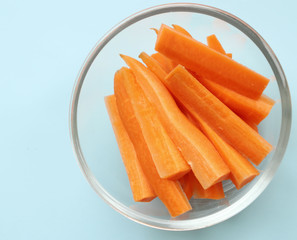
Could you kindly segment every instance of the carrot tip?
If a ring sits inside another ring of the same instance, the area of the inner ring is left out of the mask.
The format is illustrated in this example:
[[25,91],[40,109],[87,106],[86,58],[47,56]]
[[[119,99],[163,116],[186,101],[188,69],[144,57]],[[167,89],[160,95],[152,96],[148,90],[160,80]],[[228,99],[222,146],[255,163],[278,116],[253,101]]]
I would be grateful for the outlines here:
[[149,28],[152,30],[158,35],[159,31],[158,29],[154,28]]

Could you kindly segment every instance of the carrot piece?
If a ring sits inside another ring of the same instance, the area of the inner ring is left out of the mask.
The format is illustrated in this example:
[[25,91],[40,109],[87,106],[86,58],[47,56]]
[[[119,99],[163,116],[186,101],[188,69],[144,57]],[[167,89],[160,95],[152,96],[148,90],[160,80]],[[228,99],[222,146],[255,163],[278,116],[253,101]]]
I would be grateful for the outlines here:
[[194,124],[202,130],[202,131],[208,138],[213,144],[231,171],[230,178],[233,183],[237,189],[241,188],[249,182],[253,180],[258,174],[259,176],[259,171],[245,158],[227,143],[201,118],[197,114],[195,120],[191,115],[186,109],[182,109],[187,113],[187,115]]
[[228,166],[231,172],[230,177],[231,180],[238,190],[245,185],[254,179],[258,174],[259,176],[259,171],[244,157],[233,148],[227,143],[218,135],[216,133],[204,120],[198,116],[197,119],[193,117],[189,111],[180,103],[180,107],[182,111],[192,123],[200,129],[208,138],[213,144],[220,154],[225,162]]
[[225,198],[224,190],[223,187],[222,182],[219,182],[211,187],[207,189],[203,189],[203,188],[199,182],[200,181],[195,181],[194,196],[194,198],[209,199],[217,200]]
[[162,68],[161,64],[156,60],[155,59],[144,52],[142,52],[139,56],[148,68],[150,70],[161,80],[165,78],[167,75],[166,71]]
[[167,208],[171,216],[175,217],[191,210],[191,206],[188,201],[178,181],[169,180],[160,178],[147,145],[144,138],[140,124],[136,117],[135,108],[132,103],[132,99],[143,97],[143,92],[136,82],[133,73],[128,68],[122,68],[115,74],[114,85],[114,89],[119,113],[128,134],[133,144],[142,169],[154,191]]
[[159,119],[157,115],[156,111],[154,107],[148,100],[145,96],[141,91],[138,95],[134,94],[132,99],[132,93],[131,96],[131,102],[133,106],[136,117],[139,122],[140,127],[146,143],[148,147],[157,170],[160,177],[173,180],[177,179],[181,177],[191,170],[190,166],[187,163],[179,151],[176,146],[168,135],[165,129]]
[[180,179],[179,180],[180,183],[182,187],[184,192],[186,195],[189,201],[191,199],[194,193],[194,185],[192,180],[191,177],[190,173],[195,177],[192,171],[189,172],[189,173],[185,175]]
[[139,162],[133,145],[130,139],[121,119],[117,108],[115,96],[111,95],[105,97],[105,103],[108,113],[113,129],[119,148],[122,158],[123,162],[125,166],[128,177],[134,200],[137,202],[148,202],[155,198],[156,196],[145,175],[141,167]]
[[241,64],[197,41],[184,35],[173,29],[165,25],[162,25],[159,31],[155,46],[155,50],[163,54],[174,61],[181,64],[187,68],[208,79],[231,89],[243,95],[256,99],[260,97],[263,91],[269,82],[269,79],[257,73]]
[[236,92],[226,88],[214,82],[210,81],[206,79],[197,77],[198,80],[213,94],[219,99],[234,112],[239,116],[249,122],[253,122],[257,125],[265,118],[267,117],[271,110],[275,102],[270,98],[262,94],[259,99],[255,100],[242,95]]
[[155,53],[150,56],[155,59],[155,60],[159,62],[159,63],[166,73],[168,73],[174,68],[178,65],[176,64],[170,59],[164,56],[163,54],[159,53]]
[[[205,79],[199,78],[199,81],[211,92],[224,103],[232,110],[243,119],[255,130],[258,132],[257,126],[269,113],[274,104],[274,101],[265,95],[261,95],[259,99],[255,100],[244,96],[226,88],[216,83]],[[227,55],[221,44],[214,34],[207,37],[208,46],[221,53]],[[232,53],[230,57],[232,58]]]
[[207,37],[207,43],[209,47],[217,51],[218,52],[222,53],[222,54],[226,55],[226,53],[224,49],[221,44],[217,38],[215,34],[213,34]]
[[172,24],[173,28],[179,32],[187,36],[192,38],[192,35],[186,30],[182,27],[178,25],[174,24]]
[[226,53],[226,56],[230,57],[231,59],[232,57],[232,53]]
[[[146,65],[150,71],[151,70],[161,81],[164,81],[165,77],[167,76],[166,73],[159,63],[154,59],[144,52],[142,52],[139,56]],[[242,118],[243,120],[257,132],[258,132],[257,124],[256,124],[251,120]],[[225,89],[225,88],[219,85],[217,85],[223,89]],[[241,94],[240,96],[245,98],[247,98],[243,96]],[[222,94],[224,94],[224,91],[222,91]],[[255,101],[251,99],[250,99],[248,100]],[[209,88],[208,90],[209,90],[212,92]],[[227,91],[229,91],[228,88]],[[229,105],[227,104],[226,104],[227,106]],[[177,103],[178,106],[178,101]],[[215,93],[214,95],[216,95]],[[175,100],[177,101],[179,100]],[[256,101],[258,101],[257,99]],[[262,99],[262,96],[261,97]]]
[[173,98],[166,88],[154,74],[142,64],[138,61],[128,56],[121,55],[124,60],[132,70],[135,76],[137,81],[145,93],[150,102],[156,107],[159,117],[169,135],[191,167],[195,175],[205,189],[220,181],[228,178],[230,171],[214,147],[201,131],[196,128],[184,115],[177,106]]
[[164,80],[166,86],[191,114],[195,119],[199,120],[200,117],[220,136],[228,143],[243,155],[248,157],[251,161],[257,165],[259,165],[262,161],[272,149],[272,146],[262,137],[233,112],[210,92],[195,78],[183,67],[179,64]]

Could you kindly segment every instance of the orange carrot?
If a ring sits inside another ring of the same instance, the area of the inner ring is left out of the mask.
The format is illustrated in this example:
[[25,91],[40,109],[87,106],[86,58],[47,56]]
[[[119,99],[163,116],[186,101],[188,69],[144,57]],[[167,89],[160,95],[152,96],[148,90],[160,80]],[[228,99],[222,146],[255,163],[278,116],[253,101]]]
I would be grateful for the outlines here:
[[257,125],[265,118],[267,117],[271,110],[275,102],[267,96],[263,95],[257,100],[249,98],[229,89],[226,88],[214,82],[210,81],[206,79],[197,77],[198,80],[213,94],[219,99],[234,112],[239,116],[249,122],[253,122]]
[[[226,88],[216,83],[205,79],[199,78],[200,82],[211,92],[224,103],[232,110],[243,119],[254,129],[258,132],[257,126],[269,113],[274,104],[273,100],[262,94],[259,99],[255,100],[244,96]],[[221,44],[214,34],[207,37],[208,46],[217,51],[223,54],[227,55]],[[232,53],[230,57],[232,58]]]
[[191,210],[191,206],[188,201],[179,183],[175,181],[165,179],[161,179],[154,164],[149,150],[144,138],[140,124],[136,117],[135,108],[132,103],[132,99],[139,98],[143,98],[143,92],[136,82],[133,73],[128,68],[122,68],[115,74],[114,85],[114,89],[119,113],[128,134],[134,146],[140,164],[148,180],[154,191],[167,208],[171,216],[175,217]]
[[143,94],[138,93],[139,96],[131,97],[131,102],[133,106],[136,117],[139,122],[140,127],[146,143],[148,147],[157,170],[160,177],[173,180],[177,179],[181,177],[191,170],[190,166],[187,163],[171,139],[168,135],[165,129],[159,119],[157,115],[156,111],[154,107]]
[[167,75],[166,71],[162,68],[161,64],[156,60],[155,59],[144,52],[142,52],[139,56],[148,68],[150,70],[161,80],[165,78]]
[[111,95],[105,97],[105,103],[109,116],[114,132],[119,148],[122,158],[123,162],[125,166],[128,177],[134,200],[137,202],[148,202],[155,198],[156,196],[147,179],[141,167],[139,162],[133,145],[123,124],[121,119],[117,108],[115,96]]
[[222,54],[226,55],[226,53],[224,49],[221,44],[217,38],[215,34],[213,34],[207,37],[207,43],[209,47],[217,51],[218,52],[222,53]]
[[182,27],[178,25],[174,24],[172,24],[173,28],[177,31],[187,36],[192,38],[192,35],[186,30]]
[[179,181],[182,187],[184,192],[186,195],[189,201],[192,197],[194,192],[194,183],[191,178],[191,174],[196,179],[192,171],[182,177]]
[[208,138],[213,144],[220,154],[225,162],[228,166],[231,172],[230,177],[231,180],[238,190],[249,182],[253,180],[258,174],[259,176],[259,171],[245,158],[240,154],[220,137],[216,134],[214,130],[210,128],[206,122],[196,115],[197,119],[195,119],[187,109],[180,103],[179,107],[180,107],[182,111],[192,123],[200,129]]
[[[197,119],[193,119],[193,118],[189,112],[187,116],[190,116],[192,122],[197,125],[213,144],[231,171],[230,178],[238,190],[252,180],[258,175],[259,175],[259,171],[245,158],[227,143],[201,118],[196,115]],[[188,110],[183,110],[186,111]]]
[[248,97],[256,99],[260,97],[263,91],[269,82],[269,79],[259,74],[226,56],[193,39],[188,37],[165,25],[162,25],[159,31],[155,47],[155,50],[163,54],[174,61],[184,65],[185,67],[210,80],[218,83]]
[[231,59],[232,57],[232,53],[226,53],[226,56],[230,57]]
[[248,157],[251,161],[257,165],[263,160],[272,149],[272,146],[263,138],[225,105],[210,92],[183,67],[179,64],[164,80],[166,86],[191,114],[196,119],[201,117],[211,128],[229,144],[242,154]]
[[155,59],[155,60],[159,62],[159,63],[162,67],[166,73],[169,73],[173,68],[177,66],[177,64],[176,64],[171,60],[160,53],[155,53],[150,56]]
[[203,187],[206,189],[218,182],[228,178],[230,171],[218,153],[208,139],[192,124],[189,121],[179,109],[176,104],[173,98],[166,88],[154,74],[142,64],[138,61],[130,57],[122,55],[122,57],[130,68],[132,69],[137,81],[145,93],[150,102],[156,107],[159,117],[169,135],[191,167],[195,175]]
[[[139,56],[146,65],[148,68],[150,70],[163,82],[166,76],[167,76],[166,73],[159,63],[154,59],[147,54],[143,52],[139,55]],[[258,132],[258,129],[256,124],[255,123],[248,119],[243,119],[244,121],[256,131]],[[222,89],[224,89],[226,88],[222,87],[219,85]],[[224,91],[221,93],[224,94]],[[209,88],[208,90],[209,90],[212,92]],[[249,99],[253,101],[255,100]],[[215,92],[214,95],[216,95]],[[176,101],[178,101],[177,98]],[[229,105],[227,104],[226,104],[227,106]],[[228,90],[227,88],[226,90]],[[241,94],[240,96],[242,96]],[[246,98],[245,96],[244,98]],[[178,105],[178,102],[177,103]]]
[[194,196],[194,198],[209,199],[217,200],[225,198],[224,190],[223,187],[222,182],[220,182],[214,185],[208,189],[203,189],[203,188],[199,182],[200,181],[195,181]]

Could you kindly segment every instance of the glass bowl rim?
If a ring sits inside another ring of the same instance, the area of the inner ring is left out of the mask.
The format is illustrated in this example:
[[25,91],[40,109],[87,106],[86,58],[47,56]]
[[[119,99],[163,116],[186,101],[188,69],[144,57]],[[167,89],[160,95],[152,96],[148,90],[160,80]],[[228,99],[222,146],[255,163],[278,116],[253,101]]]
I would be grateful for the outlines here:
[[[231,14],[220,9],[205,5],[193,3],[171,3],[151,7],[138,12],[128,17],[116,25],[99,40],[89,54],[81,67],[73,88],[71,99],[69,115],[69,129],[72,146],[79,166],[87,180],[96,193],[109,205],[121,214],[134,221],[155,228],[166,230],[173,230],[177,231],[201,229],[224,221],[237,214],[251,204],[266,188],[272,179],[283,157],[289,138],[291,126],[291,101],[289,89],[285,75],[279,62],[273,51],[261,36],[252,28],[242,20]],[[222,20],[234,26],[248,36],[257,46],[263,53],[270,65],[275,75],[278,85],[281,97],[282,111],[282,119],[280,135],[273,159],[275,162],[270,170],[270,174],[267,179],[255,188],[256,185],[240,199],[230,206],[220,211],[204,217],[190,220],[166,220],[148,216],[129,208],[111,196],[100,184],[90,170],[83,155],[80,145],[77,126],[77,110],[79,99],[80,91],[88,71],[94,60],[107,43],[116,35],[129,26],[145,18],[168,12],[189,12],[208,15]]]

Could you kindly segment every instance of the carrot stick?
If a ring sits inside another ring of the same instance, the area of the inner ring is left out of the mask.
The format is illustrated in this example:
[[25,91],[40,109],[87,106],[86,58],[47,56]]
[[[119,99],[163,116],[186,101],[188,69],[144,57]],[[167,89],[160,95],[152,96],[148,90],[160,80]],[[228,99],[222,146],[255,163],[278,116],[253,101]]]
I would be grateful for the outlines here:
[[259,171],[245,158],[227,143],[201,118],[197,114],[195,120],[187,110],[183,108],[183,110],[191,121],[195,125],[200,128],[203,132],[213,144],[225,162],[228,166],[231,172],[230,177],[231,180],[238,190],[249,182],[253,180],[258,174],[259,176]]
[[166,57],[160,53],[155,53],[150,56],[155,59],[155,60],[159,62],[159,63],[162,67],[166,73],[168,73],[174,68],[178,65],[176,64],[170,59]]
[[158,172],[160,177],[174,180],[179,178],[186,174],[191,169],[177,148],[168,135],[165,129],[161,123],[158,117],[154,108],[144,95],[142,96],[131,100],[134,107],[135,113],[140,125],[145,140],[149,149]]
[[228,178],[230,171],[218,153],[210,142],[201,131],[196,128],[184,115],[177,106],[173,98],[166,88],[154,74],[142,64],[138,61],[130,57],[122,55],[122,57],[130,68],[132,69],[137,81],[145,93],[150,102],[156,107],[159,117],[169,135],[191,167],[195,175],[203,187],[206,189],[218,182]]
[[179,63],[203,77],[229,88],[241,94],[255,99],[259,98],[270,80],[226,56],[193,39],[188,37],[165,25],[162,25],[159,31],[155,47],[155,50],[163,54],[174,61]]
[[156,60],[155,59],[144,52],[142,52],[139,56],[148,68],[150,70],[161,80],[165,78],[167,75],[166,71],[162,68],[161,64]]
[[[166,73],[159,63],[154,59],[144,52],[142,52],[139,56],[146,65],[150,71],[151,70],[161,81],[164,81],[165,77],[167,76]],[[244,121],[256,131],[258,132],[258,130],[257,125],[252,121],[254,120],[247,119],[243,119]],[[219,85],[217,85],[223,89],[226,89],[224,88]],[[248,110],[250,111],[251,106],[250,105]],[[240,95],[241,97],[245,98],[247,98],[241,95]],[[222,91],[222,95],[223,94],[226,92]],[[225,103],[228,107],[228,103],[229,102]],[[248,100],[255,101],[251,99],[250,99]],[[210,90],[212,93],[211,89],[207,89]],[[225,90],[229,91],[228,89]],[[262,95],[261,98],[259,99],[262,99]],[[216,95],[215,92],[214,95]],[[244,108],[245,107],[241,108],[244,109]],[[251,114],[251,113],[252,112],[248,113]],[[213,84],[215,84],[214,82]],[[235,112],[236,114],[236,111]]]
[[177,31],[187,36],[192,38],[192,35],[186,30],[182,27],[178,25],[174,24],[172,24],[173,28]]
[[261,95],[259,99],[255,100],[242,95],[238,93],[206,79],[197,77],[198,80],[213,94],[219,99],[234,112],[239,116],[249,122],[254,122],[257,126],[263,119],[267,117],[271,110],[275,102],[271,99],[265,95]]
[[125,166],[128,177],[134,200],[137,202],[148,202],[155,198],[156,196],[145,175],[141,167],[139,162],[133,145],[123,124],[121,119],[117,108],[115,96],[111,95],[105,97],[105,103],[114,132],[119,148],[122,158],[123,162]]
[[[226,88],[214,82],[205,79],[199,78],[199,81],[211,92],[224,103],[232,110],[238,115],[242,118],[254,129],[258,132],[257,126],[269,113],[274,104],[273,100],[262,94],[259,99],[255,100],[244,96]],[[217,51],[223,54],[227,54],[226,53],[221,44],[214,34],[207,37],[208,46]],[[232,59],[232,53],[231,56]]]
[[231,180],[238,190],[245,185],[254,179],[258,174],[259,176],[259,171],[245,158],[240,154],[220,137],[216,134],[214,130],[210,128],[206,122],[199,117],[196,120],[187,109],[180,103],[179,107],[180,107],[182,111],[192,123],[200,129],[208,138],[213,144],[220,154],[225,162],[228,166],[231,172],[230,177]]
[[248,157],[251,161],[257,165],[259,165],[262,161],[272,149],[272,146],[263,138],[225,105],[210,92],[195,78],[183,67],[179,64],[164,80],[166,86],[191,114],[197,121],[201,117],[211,128],[229,144],[242,154]]
[[134,76],[130,70],[126,68],[122,68],[115,74],[114,83],[114,89],[119,113],[128,134],[134,146],[140,164],[148,180],[154,191],[167,208],[171,216],[175,217],[191,210],[191,206],[188,201],[178,181],[176,181],[165,179],[161,179],[154,164],[153,160],[143,135],[140,124],[136,117],[135,108],[132,103],[132,99],[144,97],[141,89],[137,84]]
[[224,49],[221,44],[217,38],[215,34],[213,34],[207,37],[207,43],[209,47],[217,51],[218,52],[222,53],[222,54],[226,55],[226,53]]
[[144,93],[136,95],[136,92],[131,98],[131,102],[134,108],[134,112],[141,128],[145,141],[148,147],[157,170],[160,177],[173,180],[177,179],[181,177],[191,170],[190,166],[187,163],[171,139],[168,135],[165,129],[159,119],[157,115],[156,111],[154,107],[147,99],[144,95]]

